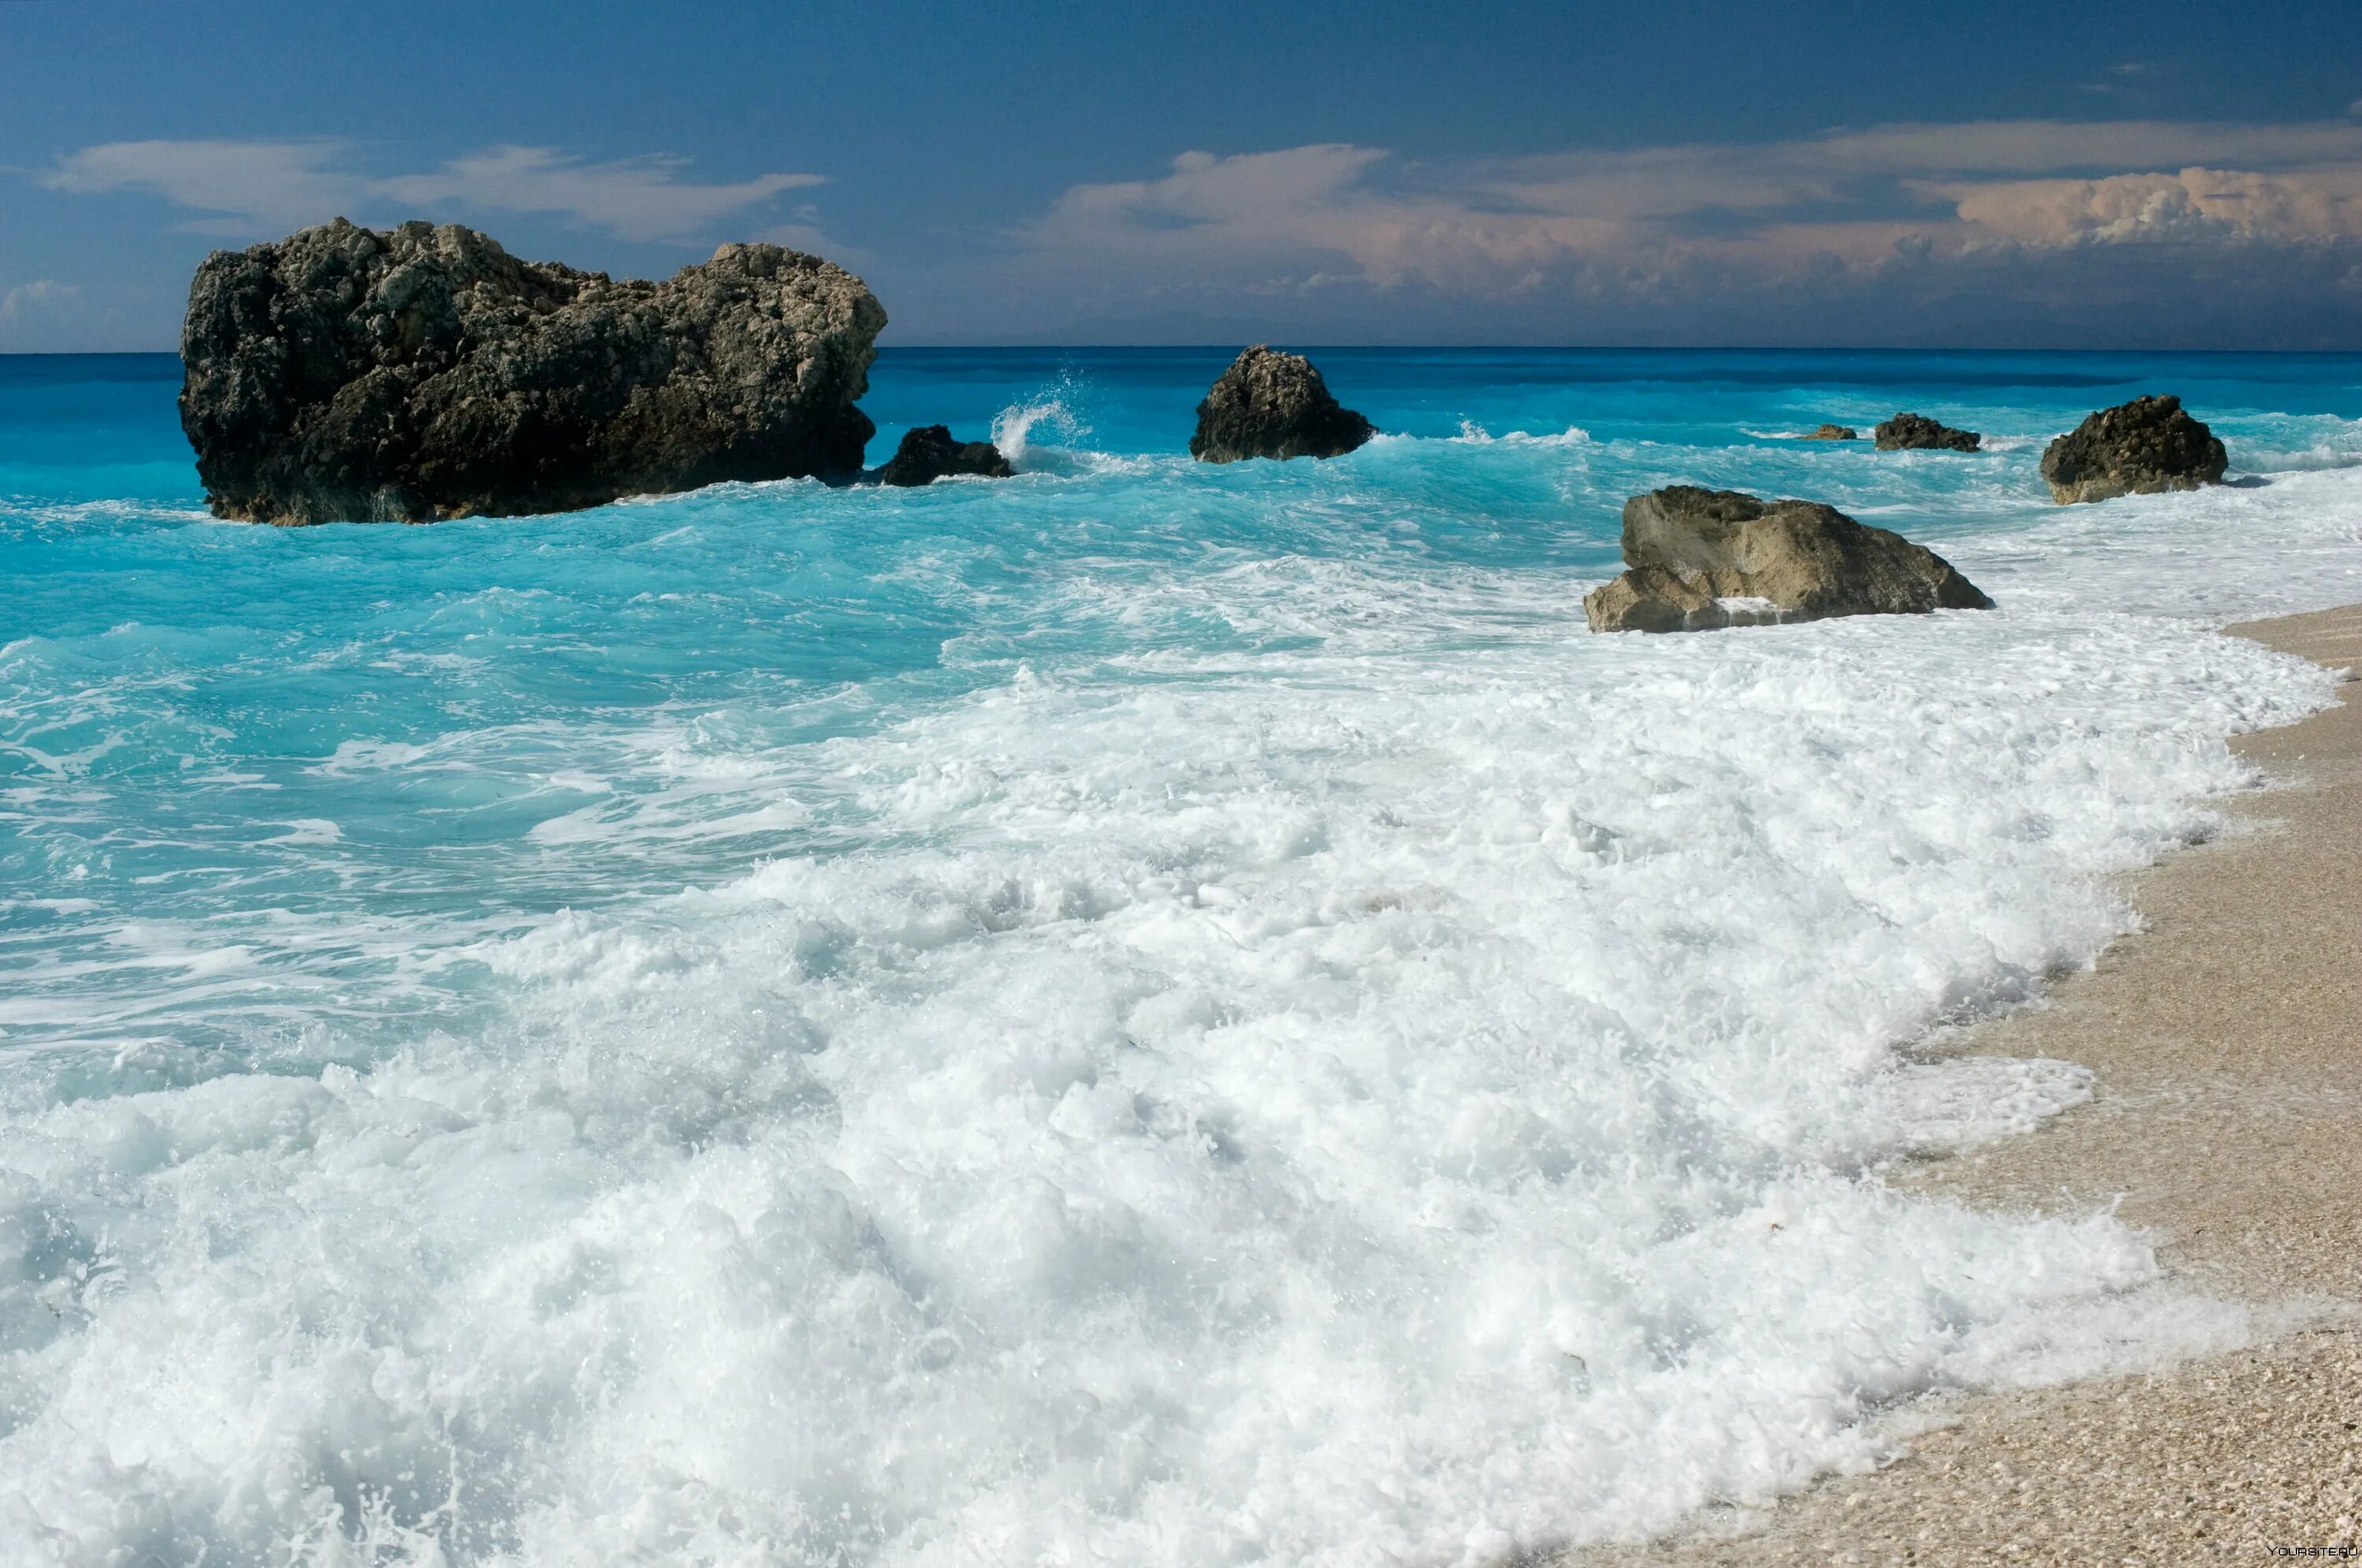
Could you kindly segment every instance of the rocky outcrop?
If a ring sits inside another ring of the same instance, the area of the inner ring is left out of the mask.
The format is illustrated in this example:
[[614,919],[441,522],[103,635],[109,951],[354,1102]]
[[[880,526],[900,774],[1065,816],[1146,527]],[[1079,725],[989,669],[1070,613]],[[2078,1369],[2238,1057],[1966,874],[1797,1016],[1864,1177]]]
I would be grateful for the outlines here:
[[1979,433],[1947,426],[1937,421],[1914,413],[1902,412],[1873,428],[1874,444],[1878,450],[1918,449],[1946,449],[1974,453],[1980,448],[1981,437]]
[[891,459],[864,478],[887,486],[919,487],[938,479],[952,476],[1011,477],[1015,470],[991,442],[956,443],[947,427],[940,425],[913,428],[905,434]]
[[2075,430],[2052,440],[2041,458],[2040,470],[2057,502],[2095,502],[2121,495],[2191,489],[2220,481],[2227,465],[2225,448],[2206,425],[2184,412],[2177,396],[2145,396],[2088,415]]
[[422,522],[470,515],[549,513],[713,482],[855,473],[874,425],[856,408],[886,313],[859,280],[829,262],[773,245],[729,245],[660,283],[514,259],[489,237],[459,226],[412,223],[381,233],[340,220],[240,252],[215,252],[196,271],[183,330],[182,416],[213,512],[226,518],[290,525],[354,519]]
[[1278,352],[1261,345],[1246,348],[1213,384],[1198,409],[1197,427],[1188,447],[1193,458],[1218,464],[1253,458],[1335,457],[1360,447],[1376,432],[1361,414],[1341,407],[1319,371],[1304,357]]
[[1890,531],[1865,525],[1826,505],[1800,500],[1764,501],[1744,493],[1676,485],[1628,500],[1623,513],[1622,549],[1628,571],[1584,597],[1585,616],[1592,631],[1683,631],[1859,614],[1992,608],[1992,602],[1943,558]]
[[1812,431],[1804,435],[1799,438],[1808,440],[1851,441],[1859,439],[1859,433],[1854,427],[1825,422]]

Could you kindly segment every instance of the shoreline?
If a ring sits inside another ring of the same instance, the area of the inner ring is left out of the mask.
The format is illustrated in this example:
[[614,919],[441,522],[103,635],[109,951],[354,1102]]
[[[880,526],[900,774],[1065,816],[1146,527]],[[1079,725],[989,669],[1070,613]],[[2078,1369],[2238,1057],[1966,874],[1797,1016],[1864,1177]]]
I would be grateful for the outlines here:
[[[2085,1212],[2108,1206],[2151,1240],[2169,1280],[2257,1308],[2259,1342],[2235,1353],[2092,1382],[1916,1401],[1894,1417],[1909,1452],[1869,1475],[1829,1475],[1767,1509],[1720,1509],[1685,1536],[1573,1551],[1563,1568],[1828,1563],[2169,1563],[2323,1547],[2362,1558],[2362,687],[2348,679],[2335,704],[2294,725],[2234,737],[2232,749],[2267,770],[2268,786],[2219,802],[2235,829],[2126,878],[2143,923],[2035,1006],[1978,1025],[1954,1045],[1958,1054],[2069,1059],[2093,1071],[2094,1099],[2028,1134],[1890,1171],[1896,1188],[2017,1212]],[[2280,651],[2362,673],[2362,604],[2225,627]]]

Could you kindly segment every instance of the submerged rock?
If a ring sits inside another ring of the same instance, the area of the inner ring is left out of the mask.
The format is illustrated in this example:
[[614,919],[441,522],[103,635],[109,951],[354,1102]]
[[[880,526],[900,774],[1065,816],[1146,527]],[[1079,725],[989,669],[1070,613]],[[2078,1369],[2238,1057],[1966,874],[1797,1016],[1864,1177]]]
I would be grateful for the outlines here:
[[1376,432],[1363,414],[1341,407],[1308,359],[1258,345],[1245,349],[1216,381],[1198,410],[1198,425],[1188,447],[1192,457],[1216,464],[1253,458],[1335,457],[1360,447]]
[[2045,451],[2039,468],[2056,502],[2095,502],[2126,494],[2193,489],[2220,481],[2228,463],[2224,448],[2207,425],[2183,410],[2176,395],[2146,396],[2089,414],[2075,430],[2054,439]]
[[1743,493],[1675,485],[1629,499],[1624,507],[1622,547],[1628,571],[1584,597],[1585,616],[1592,631],[1671,632],[1861,614],[1992,608],[1992,601],[1941,558],[1888,530],[1864,525],[1827,505],[1798,500],[1764,501]]
[[1899,412],[1890,420],[1875,425],[1873,433],[1875,447],[1881,450],[1915,449],[1945,449],[1971,452],[1979,450],[1981,438],[1980,433],[1950,427],[1915,413]]
[[284,524],[352,520],[421,522],[471,515],[549,513],[722,481],[854,473],[875,425],[856,407],[886,314],[859,279],[827,261],[772,245],[729,245],[659,283],[515,259],[487,236],[459,226],[411,223],[380,233],[340,220],[240,252],[215,252],[197,270],[183,330],[182,416],[213,512],[224,518]]
[[946,426],[938,425],[911,429],[901,439],[892,458],[866,478],[882,485],[913,487],[927,485],[938,478],[965,475],[998,478],[1013,477],[1014,469],[992,442],[956,443]]
[[1851,441],[1859,439],[1859,433],[1854,427],[1828,423],[1825,423],[1799,438],[1808,440]]

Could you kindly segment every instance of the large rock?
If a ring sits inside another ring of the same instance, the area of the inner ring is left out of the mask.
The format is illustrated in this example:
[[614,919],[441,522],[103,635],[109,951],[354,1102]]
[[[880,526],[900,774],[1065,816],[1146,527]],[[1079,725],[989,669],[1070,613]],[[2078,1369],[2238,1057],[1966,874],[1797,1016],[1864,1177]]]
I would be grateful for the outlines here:
[[1992,602],[1941,558],[1888,530],[1864,525],[1827,505],[1794,499],[1766,502],[1744,493],[1676,485],[1628,500],[1623,513],[1622,548],[1629,571],[1584,597],[1585,616],[1592,630],[1666,632],[1815,619],[1840,615],[1992,608]]
[[893,457],[867,478],[886,486],[922,487],[939,478],[963,475],[999,478],[1012,477],[1014,469],[991,442],[956,443],[947,427],[940,425],[913,428],[904,435]]
[[1877,425],[1873,429],[1874,445],[1878,450],[1918,449],[1946,449],[1974,453],[1981,447],[1981,433],[1949,427],[1916,413],[1900,412],[1891,420]]
[[1190,455],[1201,460],[1220,463],[1253,458],[1335,457],[1360,447],[1374,434],[1374,427],[1360,414],[1341,407],[1308,359],[1258,345],[1245,349],[1214,383],[1198,410],[1198,425],[1189,445]]
[[182,416],[213,512],[225,518],[285,524],[547,513],[721,481],[855,473],[874,425],[856,408],[886,313],[860,281],[832,263],[772,245],[729,245],[659,283],[514,259],[490,237],[462,226],[413,223],[378,233],[341,220],[244,251],[213,253],[196,272],[183,330]]
[[2220,481],[2227,463],[2224,447],[2205,425],[2185,412],[2175,395],[2146,396],[2088,415],[2077,428],[2048,444],[2039,468],[2057,502],[2095,502],[2121,495],[2191,489]]

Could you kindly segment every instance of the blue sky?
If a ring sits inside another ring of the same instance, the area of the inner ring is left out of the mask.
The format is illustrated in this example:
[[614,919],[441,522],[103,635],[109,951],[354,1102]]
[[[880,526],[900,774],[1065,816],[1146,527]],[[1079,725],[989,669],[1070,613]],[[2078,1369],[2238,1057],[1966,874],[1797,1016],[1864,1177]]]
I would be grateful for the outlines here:
[[889,342],[1354,342],[1903,344],[2362,348],[2362,5],[1101,5],[286,4],[281,0],[0,0],[0,351],[171,348],[190,271],[204,254],[339,215],[379,225],[414,216],[475,223],[523,255],[659,276],[733,238],[772,237],[852,265],[889,306]]

